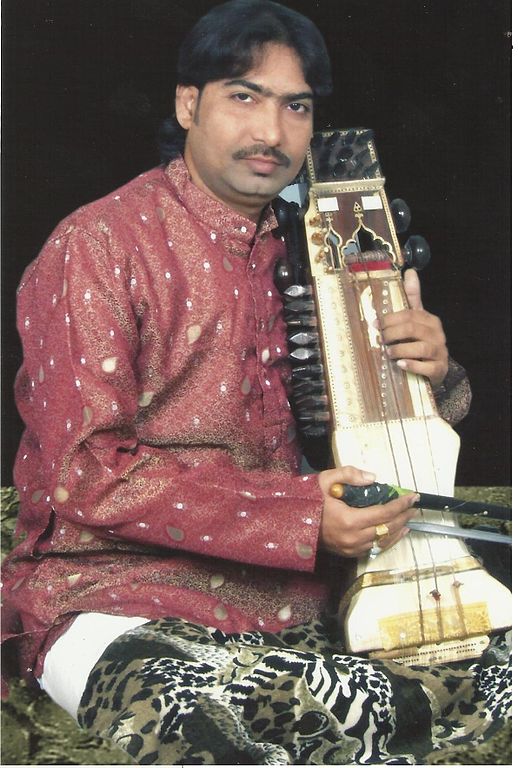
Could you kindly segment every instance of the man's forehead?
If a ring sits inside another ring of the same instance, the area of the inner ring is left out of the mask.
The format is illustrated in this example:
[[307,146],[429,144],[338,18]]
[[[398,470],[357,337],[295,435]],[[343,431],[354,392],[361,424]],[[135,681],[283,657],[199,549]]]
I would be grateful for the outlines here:
[[268,43],[255,51],[252,66],[248,71],[236,77],[228,77],[217,82],[224,87],[232,87],[237,84],[258,91],[267,96],[288,96],[294,94],[300,94],[299,98],[312,98],[312,89],[306,81],[301,60],[297,52],[290,47],[285,45]]

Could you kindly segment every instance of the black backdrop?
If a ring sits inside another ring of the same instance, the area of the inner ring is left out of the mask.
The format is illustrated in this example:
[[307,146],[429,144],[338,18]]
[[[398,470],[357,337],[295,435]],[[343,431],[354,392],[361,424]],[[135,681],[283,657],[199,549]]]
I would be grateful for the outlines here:
[[[318,24],[328,43],[335,73],[335,96],[318,116],[317,127],[367,126],[374,129],[390,196],[403,196],[413,209],[412,231],[426,235],[432,247],[432,262],[423,275],[425,306],[443,319],[451,353],[468,369],[475,394],[471,414],[459,428],[462,444],[457,483],[467,485],[509,485],[510,479],[510,3],[505,0],[286,0],[285,4],[305,13]],[[25,266],[33,259],[58,220],[78,206],[104,194],[157,162],[155,135],[159,122],[169,114],[174,80],[174,62],[179,41],[200,15],[217,3],[206,0],[3,0],[3,365],[3,483],[10,483],[12,463],[22,427],[13,403],[12,383],[21,358],[14,318],[15,290]]]

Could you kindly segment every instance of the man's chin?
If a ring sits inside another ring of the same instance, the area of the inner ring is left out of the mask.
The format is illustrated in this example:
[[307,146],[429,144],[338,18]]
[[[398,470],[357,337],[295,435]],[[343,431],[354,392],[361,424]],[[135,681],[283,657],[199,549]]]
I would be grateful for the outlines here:
[[250,198],[255,198],[266,203],[278,195],[290,182],[291,180],[275,178],[270,175],[257,174],[249,183],[240,185],[240,189],[236,188],[236,190]]

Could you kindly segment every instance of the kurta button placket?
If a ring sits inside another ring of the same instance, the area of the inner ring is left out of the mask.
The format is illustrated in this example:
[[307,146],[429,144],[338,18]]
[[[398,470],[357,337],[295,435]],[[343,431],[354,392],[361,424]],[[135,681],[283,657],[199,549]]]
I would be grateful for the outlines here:
[[268,453],[276,451],[281,445],[284,431],[281,425],[284,419],[285,407],[280,404],[285,402],[285,394],[284,387],[277,368],[273,367],[272,342],[276,318],[275,304],[276,290],[274,286],[271,265],[266,266],[267,262],[262,253],[264,247],[262,238],[257,237],[253,247],[250,262],[250,271],[255,277],[253,285],[254,304],[256,311],[256,326],[257,330],[256,349],[258,378],[261,386],[264,414],[265,436],[265,448]]

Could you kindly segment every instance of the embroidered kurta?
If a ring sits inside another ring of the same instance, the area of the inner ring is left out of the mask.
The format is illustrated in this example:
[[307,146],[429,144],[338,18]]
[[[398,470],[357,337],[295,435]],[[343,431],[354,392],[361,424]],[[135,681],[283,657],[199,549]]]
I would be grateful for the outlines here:
[[113,194],[75,212],[58,226],[22,279],[18,297],[19,329],[24,348],[24,362],[16,383],[17,404],[26,425],[15,468],[15,479],[22,501],[17,535],[24,537],[5,569],[7,609],[18,612],[24,632],[30,634],[25,666],[52,626],[82,610],[151,617],[174,615],[227,630],[274,629],[315,616],[325,600],[326,588],[313,575],[322,503],[316,477],[298,475],[299,455],[285,385],[289,376],[281,299],[273,283],[274,264],[284,252],[283,243],[271,235],[277,221],[269,209],[258,229],[251,221],[214,200],[192,184],[182,159],[144,174]]
[[273,281],[274,265],[284,253],[284,244],[271,233],[277,224],[270,207],[258,225],[209,197],[192,183],[182,158],[143,174],[112,194],[75,212],[58,226],[22,279],[18,300],[18,325],[24,348],[24,362],[16,383],[17,404],[26,425],[15,468],[15,481],[20,494],[19,543],[4,567],[4,629],[19,637],[23,673],[39,675],[46,647],[78,612],[91,610],[152,619],[175,616],[228,631],[275,630],[316,617],[327,603],[334,571],[328,564],[319,570],[316,559],[322,500],[316,475],[300,475],[295,426],[286,394],[289,369],[281,299]]

